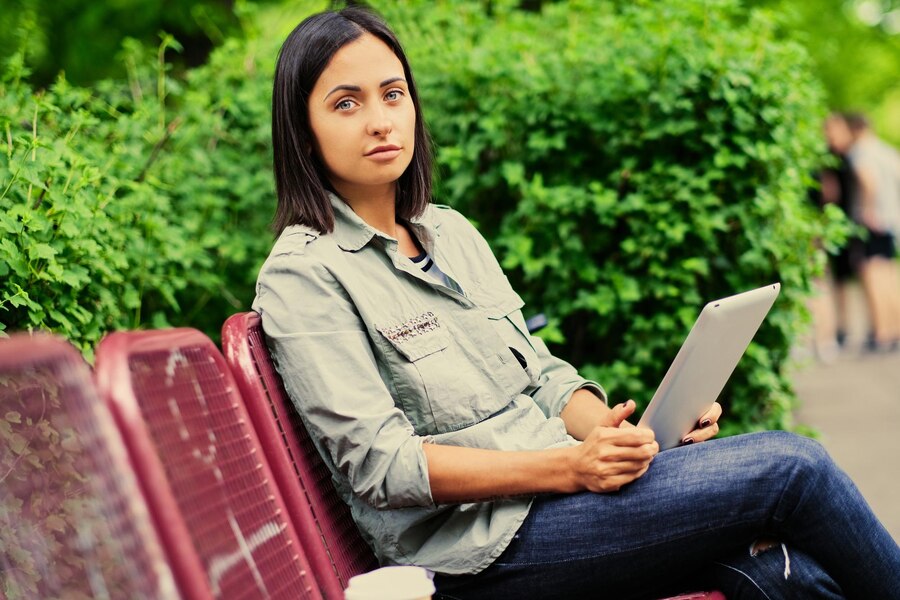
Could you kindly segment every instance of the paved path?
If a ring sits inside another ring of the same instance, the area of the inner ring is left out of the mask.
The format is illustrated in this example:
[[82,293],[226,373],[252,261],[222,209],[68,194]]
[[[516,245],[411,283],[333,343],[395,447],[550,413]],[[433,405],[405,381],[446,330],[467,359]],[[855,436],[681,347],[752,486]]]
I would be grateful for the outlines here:
[[805,366],[799,366],[793,378],[800,403],[796,416],[799,423],[810,425],[821,433],[820,439],[838,464],[849,474],[894,538],[900,542],[900,352],[885,354],[866,354],[854,349],[837,357],[834,362],[823,364],[807,360]]

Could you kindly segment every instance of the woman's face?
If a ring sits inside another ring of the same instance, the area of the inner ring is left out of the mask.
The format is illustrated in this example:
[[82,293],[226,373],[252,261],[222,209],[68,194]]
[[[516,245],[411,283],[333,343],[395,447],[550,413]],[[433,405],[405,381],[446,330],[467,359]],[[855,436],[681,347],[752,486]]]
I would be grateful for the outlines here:
[[361,195],[394,190],[395,183],[411,162],[414,150],[416,114],[401,63],[387,45],[372,35],[367,33],[343,47],[335,54],[316,82],[308,100],[310,124],[315,142],[315,150],[325,166],[331,183],[343,198],[355,198]]
[[848,152],[853,142],[852,134],[845,120],[841,117],[832,115],[827,118],[825,122],[825,132],[828,145],[832,151],[841,154]]

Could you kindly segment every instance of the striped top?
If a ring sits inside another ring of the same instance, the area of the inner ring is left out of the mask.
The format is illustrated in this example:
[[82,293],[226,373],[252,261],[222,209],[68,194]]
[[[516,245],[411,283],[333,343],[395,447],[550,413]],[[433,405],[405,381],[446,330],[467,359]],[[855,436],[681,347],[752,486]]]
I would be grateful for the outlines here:
[[418,255],[409,259],[426,273],[435,279],[439,283],[452,289],[456,287],[449,278],[434,262],[427,252],[423,251]]

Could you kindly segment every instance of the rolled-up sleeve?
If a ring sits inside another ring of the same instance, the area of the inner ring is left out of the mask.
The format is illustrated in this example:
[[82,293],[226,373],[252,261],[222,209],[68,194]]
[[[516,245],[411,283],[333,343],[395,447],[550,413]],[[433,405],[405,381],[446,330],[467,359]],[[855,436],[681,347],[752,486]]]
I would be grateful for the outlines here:
[[558,417],[575,391],[583,388],[588,389],[606,404],[607,398],[605,390],[596,382],[581,377],[575,368],[567,362],[552,355],[543,340],[535,336],[531,336],[531,342],[540,360],[541,370],[539,385],[530,395],[547,417]]
[[367,332],[352,302],[327,269],[305,254],[291,253],[271,257],[260,276],[254,308],[259,312],[272,354],[287,391],[311,434],[328,454],[338,471],[345,476],[353,493],[377,509],[434,505],[430,489],[426,460],[422,446],[425,439],[416,435],[410,422],[396,406],[380,375]]

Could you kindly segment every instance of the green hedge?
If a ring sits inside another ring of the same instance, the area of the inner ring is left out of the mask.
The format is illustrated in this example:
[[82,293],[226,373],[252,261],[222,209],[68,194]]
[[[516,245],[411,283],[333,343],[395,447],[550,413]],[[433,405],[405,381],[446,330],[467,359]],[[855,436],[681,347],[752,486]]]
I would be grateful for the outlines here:
[[[784,374],[792,337],[803,319],[802,303],[818,265],[816,238],[830,244],[842,235],[836,215],[815,213],[805,200],[810,172],[818,158],[821,95],[801,48],[774,38],[769,19],[741,13],[734,2],[667,1],[624,6],[574,1],[547,4],[540,14],[516,10],[511,2],[374,2],[396,28],[410,53],[441,167],[435,200],[456,206],[480,226],[533,312],[545,312],[552,322],[544,334],[556,351],[605,384],[617,402],[630,396],[645,404],[704,301],[780,279],[785,291],[727,389],[731,431],[786,426],[793,395]],[[130,47],[128,82],[106,82],[91,90],[73,88],[62,81],[46,92],[33,94],[14,60],[0,86],[0,229],[0,329],[49,328],[69,336],[87,352],[103,332],[119,328],[184,324],[198,326],[214,336],[227,314],[249,307],[256,271],[272,242],[268,227],[274,206],[269,135],[269,98],[273,65],[279,43],[299,18],[324,4],[312,1],[282,12],[242,13],[245,36],[227,42],[184,80],[170,77],[154,55]]]

